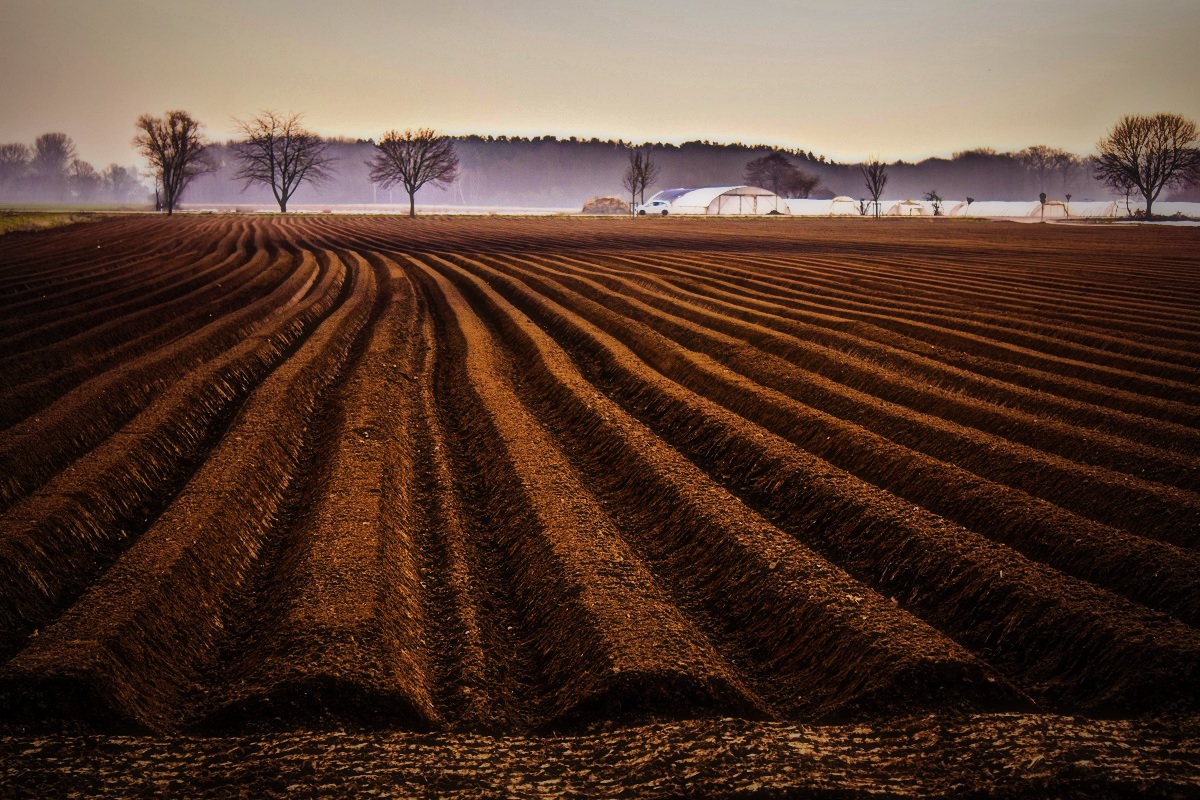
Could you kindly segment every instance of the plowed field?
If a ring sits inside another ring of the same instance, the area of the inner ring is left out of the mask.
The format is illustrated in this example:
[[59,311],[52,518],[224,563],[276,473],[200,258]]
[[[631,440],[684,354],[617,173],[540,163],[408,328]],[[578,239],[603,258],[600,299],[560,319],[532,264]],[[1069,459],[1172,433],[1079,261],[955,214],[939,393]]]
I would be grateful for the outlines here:
[[0,239],[0,773],[9,794],[324,794],[702,795],[1188,795],[1200,791],[1200,235],[1193,230],[945,222],[197,217],[120,219]]

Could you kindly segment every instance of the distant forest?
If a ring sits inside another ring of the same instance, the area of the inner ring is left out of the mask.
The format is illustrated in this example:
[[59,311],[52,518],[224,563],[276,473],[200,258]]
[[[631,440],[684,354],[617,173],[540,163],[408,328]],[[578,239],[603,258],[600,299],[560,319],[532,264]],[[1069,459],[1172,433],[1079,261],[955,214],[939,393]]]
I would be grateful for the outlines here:
[[[461,177],[449,189],[423,188],[417,195],[418,204],[578,208],[591,197],[626,195],[620,183],[627,164],[628,142],[579,138],[483,136],[455,136]],[[897,162],[889,165],[885,198],[917,198],[934,189],[944,199],[1036,200],[1042,190],[1055,199],[1071,192],[1076,200],[1108,198],[1110,192],[1080,167],[1064,177],[1056,172],[1039,176],[1011,153],[972,149],[948,159],[932,158],[916,163]],[[820,179],[811,197],[866,196],[858,164],[839,164],[811,152],[754,145],[694,141],[681,144],[642,143],[662,170],[646,196],[661,189],[741,184],[749,161],[776,151],[785,153],[796,167]],[[322,187],[301,186],[292,201],[298,204],[404,203],[403,192],[377,189],[369,182],[367,163],[375,151],[370,140],[334,140],[331,148],[338,162],[336,179]],[[217,172],[197,178],[187,190],[186,203],[270,203],[272,199],[267,189],[255,185],[244,191],[234,177],[236,170],[227,145],[215,145],[212,154],[221,165]]]
[[[592,197],[626,195],[620,183],[627,164],[629,142],[593,139],[470,135],[455,137],[461,177],[446,190],[427,186],[416,194],[419,205],[507,206],[577,209]],[[934,190],[944,199],[1036,200],[1042,190],[1053,200],[1072,193],[1074,200],[1107,199],[1111,193],[1093,177],[1087,164],[1064,170],[1033,170],[1016,155],[984,148],[956,153],[950,158],[931,158],[915,163],[889,163],[885,199],[919,198]],[[840,164],[810,152],[753,145],[694,141],[681,144],[644,144],[662,170],[645,197],[660,189],[741,184],[749,161],[777,151],[786,154],[795,166],[820,180],[811,197],[867,196],[858,164]],[[150,191],[137,188],[133,167],[124,175],[115,164],[100,174],[76,159],[51,183],[32,162],[24,173],[0,174],[0,202],[68,202],[81,203],[144,202]],[[336,159],[334,179],[321,186],[302,185],[293,198],[293,204],[322,205],[402,203],[406,200],[399,188],[390,193],[371,184],[367,163],[376,152],[370,140],[332,139],[329,153]],[[183,198],[185,204],[235,204],[274,205],[268,188],[258,184],[243,190],[228,143],[211,145],[209,153],[217,169],[192,181]],[[1193,187],[1163,199],[1200,199],[1200,189]],[[123,186],[110,185],[116,178],[125,178]]]

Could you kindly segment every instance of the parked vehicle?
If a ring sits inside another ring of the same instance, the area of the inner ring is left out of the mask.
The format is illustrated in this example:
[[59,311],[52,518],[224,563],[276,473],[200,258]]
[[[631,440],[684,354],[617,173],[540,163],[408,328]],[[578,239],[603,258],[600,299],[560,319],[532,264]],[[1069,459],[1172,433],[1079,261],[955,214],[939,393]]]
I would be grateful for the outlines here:
[[637,214],[641,216],[649,214],[654,215],[668,215],[670,206],[669,202],[662,200],[652,200],[637,207]]

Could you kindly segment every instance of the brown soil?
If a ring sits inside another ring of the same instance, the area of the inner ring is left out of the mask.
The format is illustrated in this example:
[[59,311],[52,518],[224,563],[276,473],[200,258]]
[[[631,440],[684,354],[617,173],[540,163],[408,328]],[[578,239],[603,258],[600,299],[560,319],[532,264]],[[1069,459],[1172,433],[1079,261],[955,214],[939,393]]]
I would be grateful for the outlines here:
[[316,794],[602,796],[1187,796],[1200,790],[1200,234],[1192,230],[899,221],[478,219],[127,217],[0,240],[0,740],[5,796],[171,794],[195,796]]

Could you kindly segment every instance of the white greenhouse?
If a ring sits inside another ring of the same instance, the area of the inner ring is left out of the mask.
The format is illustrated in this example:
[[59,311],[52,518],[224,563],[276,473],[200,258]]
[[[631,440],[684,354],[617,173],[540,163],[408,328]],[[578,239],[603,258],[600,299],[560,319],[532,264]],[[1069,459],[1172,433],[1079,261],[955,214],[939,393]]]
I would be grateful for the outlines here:
[[661,191],[652,197],[649,201],[660,200],[670,203],[669,213],[684,215],[725,215],[757,216],[774,214],[787,216],[790,212],[783,198],[768,190],[750,186],[727,186],[690,189],[674,189]]
[[841,196],[831,199],[789,199],[784,201],[793,216],[860,216],[861,212],[858,200],[845,196]]

